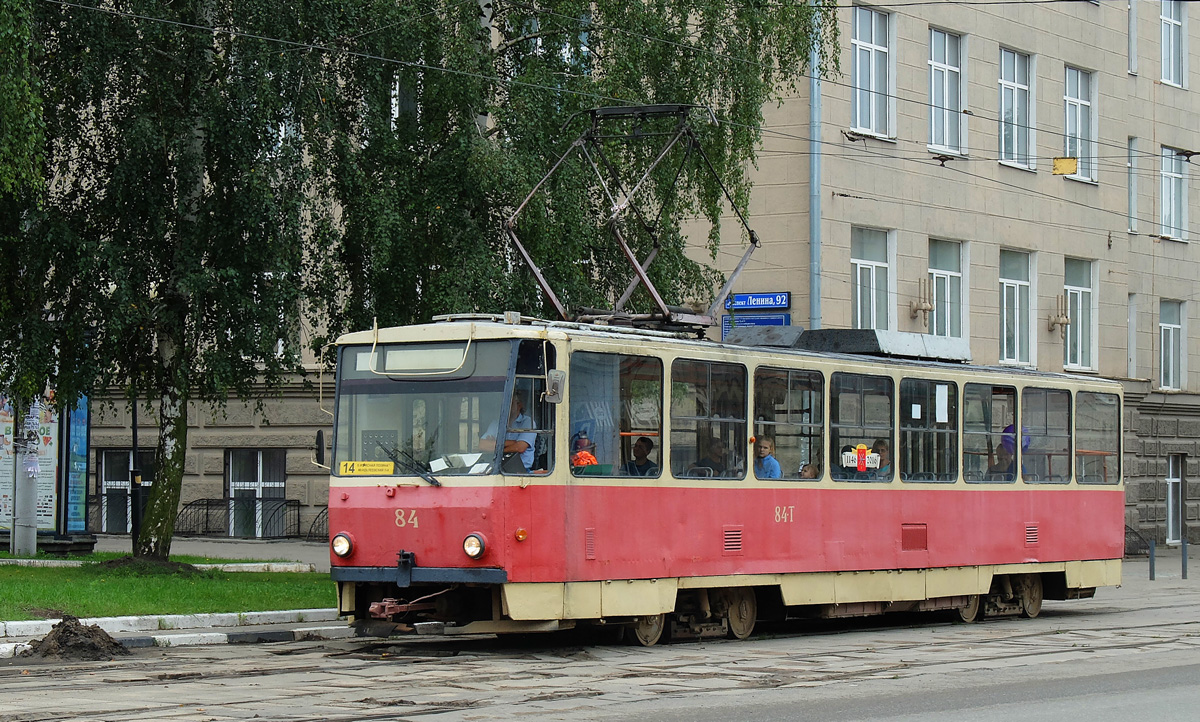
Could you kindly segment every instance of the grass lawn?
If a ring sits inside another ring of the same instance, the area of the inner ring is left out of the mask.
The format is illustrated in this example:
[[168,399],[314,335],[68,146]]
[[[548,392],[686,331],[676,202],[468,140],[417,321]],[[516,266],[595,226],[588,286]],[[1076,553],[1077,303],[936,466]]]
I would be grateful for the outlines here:
[[[64,613],[82,618],[132,615],[262,611],[334,607],[336,603],[335,587],[328,573],[262,573],[203,571],[191,573],[164,573],[159,570],[134,566],[114,568],[90,562],[80,567],[40,568],[0,565],[0,620],[10,621],[59,617]],[[179,557],[172,560],[199,563]]]

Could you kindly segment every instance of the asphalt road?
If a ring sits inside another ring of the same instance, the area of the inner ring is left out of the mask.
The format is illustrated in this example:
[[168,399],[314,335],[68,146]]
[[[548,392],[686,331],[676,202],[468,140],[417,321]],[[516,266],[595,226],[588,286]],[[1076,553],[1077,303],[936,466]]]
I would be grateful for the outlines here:
[[1100,590],[1096,599],[1048,603],[1038,620],[994,619],[975,625],[952,624],[935,615],[912,615],[822,623],[807,622],[768,626],[747,641],[711,641],[640,648],[581,644],[578,640],[542,637],[520,642],[493,638],[447,639],[337,640],[143,650],[114,662],[22,664],[0,667],[0,719],[27,722],[47,720],[517,720],[946,720],[1078,720],[1196,720],[1200,705],[1200,584],[1179,578],[1160,560],[1158,582],[1147,582],[1145,561],[1127,563],[1123,588]]

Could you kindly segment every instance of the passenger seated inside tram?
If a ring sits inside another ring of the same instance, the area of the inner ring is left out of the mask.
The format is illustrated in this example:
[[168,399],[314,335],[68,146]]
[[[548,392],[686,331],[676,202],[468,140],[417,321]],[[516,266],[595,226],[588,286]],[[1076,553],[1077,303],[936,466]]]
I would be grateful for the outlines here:
[[[504,454],[503,467],[507,473],[520,473],[529,471],[534,461],[534,445],[536,441],[536,434],[523,430],[532,429],[532,420],[525,414],[523,393],[518,390],[513,393],[502,452]],[[498,436],[498,421],[493,421],[480,439],[479,448],[486,453],[496,450],[496,440]],[[517,469],[517,463],[522,467]]]
[[654,447],[654,442],[649,437],[641,436],[633,446],[633,459],[627,462],[622,468],[624,474],[630,476],[658,476],[659,472],[658,466],[648,458]]
[[820,477],[821,473],[820,463],[815,462],[814,462],[803,465],[799,472],[799,477],[802,479],[816,479]]
[[871,451],[879,456],[879,464],[875,476],[879,479],[890,479],[892,475],[891,463],[890,444],[889,440],[885,438],[877,438],[872,445]]
[[727,471],[727,452],[725,442],[717,437],[710,437],[706,454],[695,462],[690,469],[708,469],[711,476],[724,476]]
[[589,438],[586,432],[582,431],[576,436],[571,457],[571,467],[594,466],[600,464],[594,454],[595,449],[595,445]]
[[[1003,437],[996,451],[996,462],[987,469],[989,478],[997,480],[1014,480],[1016,476],[1015,451],[1016,446],[1014,425],[1009,424],[1003,431]],[[1031,437],[1023,431],[1022,436],[1022,448],[1023,452],[1028,450],[1031,444]],[[1022,469],[1023,474],[1026,469]]]
[[755,441],[756,455],[754,463],[754,471],[758,478],[778,479],[782,477],[782,471],[779,463],[774,454],[775,450],[774,441],[768,437],[761,437]]

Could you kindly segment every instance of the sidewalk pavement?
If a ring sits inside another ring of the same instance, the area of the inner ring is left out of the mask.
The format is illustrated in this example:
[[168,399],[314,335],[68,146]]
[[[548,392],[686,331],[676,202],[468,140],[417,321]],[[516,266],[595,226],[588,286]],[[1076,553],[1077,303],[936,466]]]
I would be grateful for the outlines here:
[[[315,571],[325,573],[330,572],[330,551],[327,543],[301,541],[293,539],[267,540],[218,537],[175,537],[172,542],[171,555],[185,555],[217,558],[296,562],[313,565]],[[114,535],[98,534],[95,551],[131,553],[131,537],[124,535]]]

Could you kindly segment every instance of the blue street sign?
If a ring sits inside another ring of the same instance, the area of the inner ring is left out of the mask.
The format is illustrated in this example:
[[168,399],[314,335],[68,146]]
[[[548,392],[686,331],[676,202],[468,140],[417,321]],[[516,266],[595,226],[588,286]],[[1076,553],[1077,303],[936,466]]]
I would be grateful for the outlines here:
[[763,326],[791,326],[790,313],[772,313],[770,314],[739,314],[735,317],[729,314],[722,315],[722,341],[724,341],[734,325],[734,319],[738,327]]
[[790,308],[790,292],[769,292],[767,293],[754,293],[732,294],[725,300],[725,309],[730,310],[781,309]]

